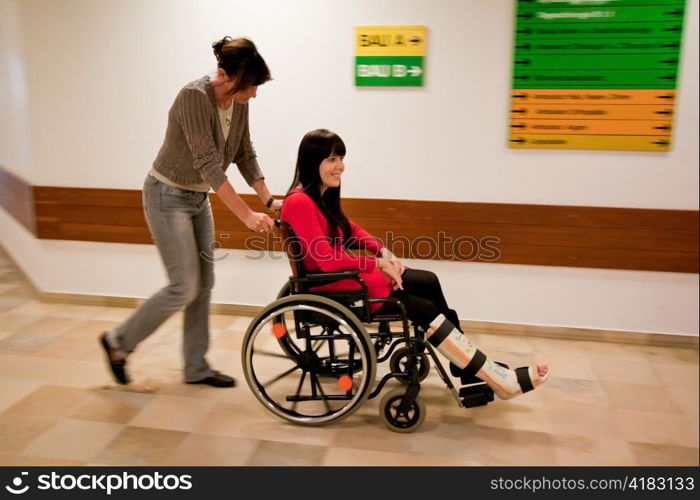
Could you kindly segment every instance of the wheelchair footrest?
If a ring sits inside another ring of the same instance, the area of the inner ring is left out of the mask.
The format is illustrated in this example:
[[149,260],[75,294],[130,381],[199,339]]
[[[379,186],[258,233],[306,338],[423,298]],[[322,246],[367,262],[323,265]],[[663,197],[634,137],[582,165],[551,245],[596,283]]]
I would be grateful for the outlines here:
[[459,394],[463,404],[467,408],[482,406],[486,405],[494,400],[494,391],[484,382],[467,386],[460,389]]

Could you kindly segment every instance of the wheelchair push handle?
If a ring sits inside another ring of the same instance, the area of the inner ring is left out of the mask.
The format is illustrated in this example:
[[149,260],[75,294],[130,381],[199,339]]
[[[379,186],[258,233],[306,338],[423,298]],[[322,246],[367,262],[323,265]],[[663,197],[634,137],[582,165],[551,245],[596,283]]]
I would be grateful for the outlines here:
[[277,227],[278,228],[282,226],[283,222],[281,219],[277,218],[276,217],[273,221],[276,228]]

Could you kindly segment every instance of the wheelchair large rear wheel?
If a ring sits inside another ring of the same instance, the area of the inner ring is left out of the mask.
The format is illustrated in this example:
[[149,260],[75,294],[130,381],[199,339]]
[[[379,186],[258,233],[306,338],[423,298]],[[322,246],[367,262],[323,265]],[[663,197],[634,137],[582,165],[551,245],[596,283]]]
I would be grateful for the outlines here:
[[256,397],[269,411],[286,420],[300,425],[320,425],[341,420],[355,412],[369,396],[374,382],[377,361],[370,338],[362,324],[348,309],[333,300],[315,295],[306,294],[283,297],[268,306],[251,322],[244,339],[242,349],[242,364],[247,383]]

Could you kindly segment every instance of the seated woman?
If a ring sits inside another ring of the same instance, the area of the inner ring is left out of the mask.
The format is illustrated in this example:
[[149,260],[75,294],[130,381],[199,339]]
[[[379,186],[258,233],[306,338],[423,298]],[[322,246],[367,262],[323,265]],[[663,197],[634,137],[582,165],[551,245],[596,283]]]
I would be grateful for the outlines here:
[[[375,238],[345,216],[341,207],[340,188],[346,150],[341,137],[327,130],[317,129],[306,134],[300,143],[294,179],[282,207],[281,218],[290,224],[302,247],[304,267],[308,271],[332,272],[357,269],[360,278],[365,281],[370,298],[396,297],[404,304],[409,319],[423,328],[426,333],[426,339],[463,372],[475,374],[487,383],[501,399],[508,399],[533,389],[545,382],[550,370],[545,364],[509,370],[492,361],[469,340],[460,329],[457,313],[448,307],[437,276],[431,272],[408,268]],[[359,284],[351,280],[343,280],[313,289],[317,291],[333,291],[359,289]],[[363,248],[375,256],[355,255],[345,250],[350,247]],[[372,313],[382,305],[374,304]]]

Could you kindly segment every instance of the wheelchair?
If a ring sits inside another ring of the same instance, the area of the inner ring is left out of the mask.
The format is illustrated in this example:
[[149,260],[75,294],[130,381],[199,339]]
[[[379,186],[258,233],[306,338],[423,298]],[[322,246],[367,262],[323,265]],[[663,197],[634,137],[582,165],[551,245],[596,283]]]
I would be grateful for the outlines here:
[[[438,358],[435,348],[425,338],[423,330],[416,324],[409,324],[405,308],[399,300],[392,298],[369,298],[366,285],[355,271],[324,273],[310,273],[305,270],[302,261],[302,248],[291,227],[284,221],[276,220],[293,273],[274,301],[257,314],[248,327],[242,345],[242,366],[248,386],[263,406],[278,417],[298,425],[315,426],[338,422],[352,415],[367,400],[378,396],[391,379],[400,383],[384,395],[379,404],[380,418],[390,430],[403,433],[413,432],[421,426],[426,416],[426,407],[420,396],[420,383],[428,376],[432,363],[461,408],[481,406],[494,400],[493,390],[473,375],[464,376],[451,364],[451,374],[460,377],[463,386],[458,392]],[[360,289],[337,292],[319,292],[310,289],[341,280],[351,280],[359,284]],[[390,372],[376,382],[377,365],[388,360]],[[371,305],[381,304],[380,308],[372,313]]]

